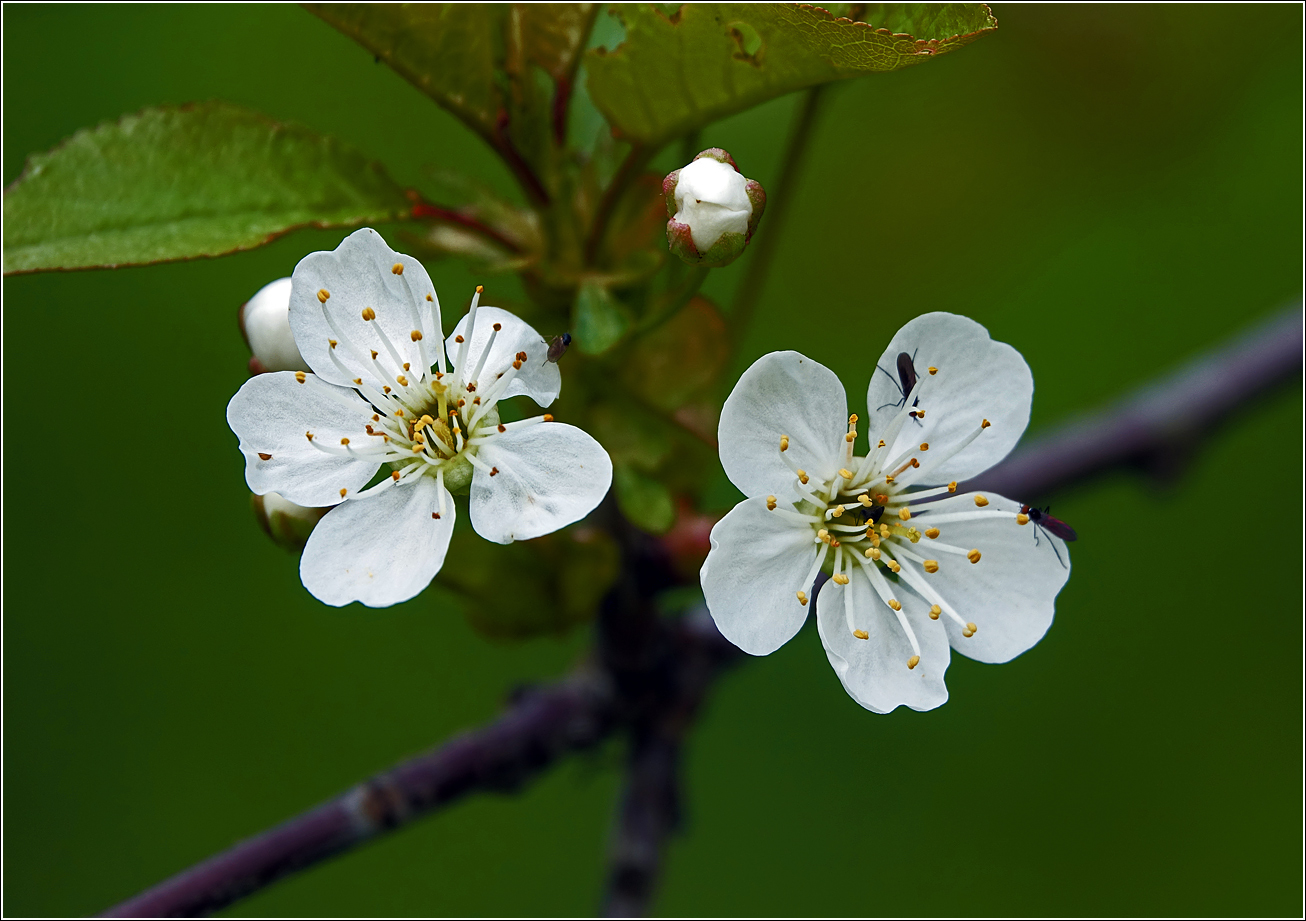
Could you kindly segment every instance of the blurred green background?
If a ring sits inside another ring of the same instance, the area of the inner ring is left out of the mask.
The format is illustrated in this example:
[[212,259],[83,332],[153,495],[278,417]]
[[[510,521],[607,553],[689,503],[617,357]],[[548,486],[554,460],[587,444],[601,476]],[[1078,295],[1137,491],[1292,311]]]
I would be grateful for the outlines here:
[[[1045,499],[1081,533],[1053,629],[1035,649],[1001,668],[953,658],[950,702],[936,712],[869,715],[844,694],[810,629],[771,658],[748,662],[721,682],[689,744],[686,830],[671,847],[656,911],[669,914],[1294,915],[1301,912],[1301,397],[1295,385],[1251,407],[1195,453],[1180,481],[1162,485],[1125,472]],[[224,405],[246,376],[235,307],[311,250],[335,247],[340,232],[304,232],[234,258],[109,272],[19,277],[4,280],[4,906],[7,915],[91,914],[498,711],[512,686],[560,674],[584,651],[587,635],[497,646],[473,633],[453,599],[436,588],[392,610],[324,608],[300,587],[294,561],[255,527]],[[998,33],[923,66],[833,87],[818,126],[764,296],[734,372],[769,350],[794,347],[839,371],[855,400],[886,340],[906,318],[937,308],[970,314],[1025,354],[1037,382],[1031,432],[1109,400],[1291,302],[1301,291],[1301,6],[1003,6]],[[7,6],[4,11],[4,180],[74,131],[149,105],[224,98],[337,135],[385,162],[400,181],[421,186],[426,165],[462,168],[505,191],[511,182],[482,143],[402,80],[314,17],[292,6]],[[518,797],[479,797],[236,905],[239,914],[587,914],[597,908],[621,751],[617,746],[566,764]],[[710,128],[701,140],[730,149],[747,175],[772,183],[794,99],[788,97]],[[475,280],[459,264],[432,264],[432,277],[454,303]],[[747,258],[711,277],[707,290],[723,301],[751,266]]]

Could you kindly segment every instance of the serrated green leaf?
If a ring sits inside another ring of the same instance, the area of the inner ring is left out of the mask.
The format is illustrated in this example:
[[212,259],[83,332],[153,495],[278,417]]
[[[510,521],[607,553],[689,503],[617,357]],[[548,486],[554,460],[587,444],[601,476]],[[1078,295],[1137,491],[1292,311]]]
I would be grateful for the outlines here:
[[502,23],[506,8],[485,3],[379,4],[349,3],[335,4],[308,3],[305,7],[396,70],[400,75],[488,139],[494,134],[497,115],[504,102],[495,76],[504,58]]
[[572,310],[571,328],[575,347],[584,354],[596,355],[604,353],[617,344],[631,327],[633,318],[629,309],[617,299],[606,286],[593,282],[586,282],[581,286]]
[[332,227],[384,222],[405,216],[411,207],[402,190],[379,166],[338,142],[298,126],[281,124],[253,112],[217,102],[176,108],[151,109],[77,134],[51,152],[32,156],[20,178],[3,194],[4,274],[60,269],[101,268],[219,255],[258,246],[290,230],[303,226]]
[[590,97],[617,131],[629,140],[655,146],[724,116],[790,92],[833,80],[900,69],[959,48],[997,27],[986,4],[879,4],[868,8],[861,23],[837,18],[818,6],[769,4],[685,4],[670,18],[648,3],[613,7],[626,26],[626,40],[610,53],[596,48],[585,55]]

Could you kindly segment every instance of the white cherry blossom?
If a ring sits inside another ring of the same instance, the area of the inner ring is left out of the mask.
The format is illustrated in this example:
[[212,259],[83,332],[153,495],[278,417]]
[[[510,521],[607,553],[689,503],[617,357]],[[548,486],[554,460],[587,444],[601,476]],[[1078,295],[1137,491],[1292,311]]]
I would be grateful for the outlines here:
[[271,282],[263,287],[242,306],[240,316],[241,327],[252,354],[262,371],[287,371],[306,370],[308,366],[296,346],[289,322],[289,306],[293,279],[286,277]]
[[468,493],[472,527],[485,539],[502,543],[542,536],[586,516],[610,487],[612,468],[608,455],[591,436],[546,414],[502,424],[498,401],[521,394],[546,407],[559,395],[560,372],[547,358],[547,343],[535,330],[509,312],[479,303],[481,288],[446,343],[443,339],[439,301],[425,269],[414,258],[391,251],[376,231],[364,228],[347,237],[335,251],[309,254],[294,270],[289,314],[295,342],[311,371],[263,373],[248,380],[228,405],[227,417],[246,459],[246,480],[255,494],[278,493],[290,502],[309,507],[335,506],[311,533],[300,562],[301,581],[316,598],[338,607],[356,600],[373,607],[399,603],[421,592],[442,567],[456,518],[453,493]]
[[867,393],[869,451],[855,456],[858,415],[849,415],[844,388],[832,371],[794,351],[765,355],[744,373],[723,408],[719,431],[721,461],[729,478],[747,497],[715,526],[701,579],[709,609],[721,633],[749,654],[768,655],[796,634],[805,620],[815,583],[823,569],[832,574],[821,593],[816,626],[830,661],[848,693],[865,708],[884,714],[903,704],[917,710],[933,709],[948,699],[944,676],[953,649],[982,662],[1006,662],[1038,642],[1052,623],[1055,597],[1069,576],[1069,555],[1063,541],[1032,522],[1019,503],[1001,496],[963,491],[960,484],[1001,460],[1018,441],[1028,422],[1034,382],[1017,350],[993,340],[979,323],[948,313],[928,313],[898,331],[877,365]]

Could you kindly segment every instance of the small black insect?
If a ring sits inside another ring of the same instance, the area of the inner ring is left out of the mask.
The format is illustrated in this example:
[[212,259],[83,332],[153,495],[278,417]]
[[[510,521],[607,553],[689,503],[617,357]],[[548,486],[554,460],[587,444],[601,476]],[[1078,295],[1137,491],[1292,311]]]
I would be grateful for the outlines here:
[[564,333],[556,336],[550,341],[547,354],[547,360],[552,363],[557,363],[565,354],[572,341],[572,336],[568,333]]
[[[1077,540],[1077,535],[1074,529],[1061,520],[1049,515],[1050,507],[1040,509],[1026,505],[1022,505],[1020,510],[1021,514],[1027,515],[1036,528],[1035,534],[1036,546],[1038,545],[1038,531],[1043,530],[1068,542]],[[1055,544],[1050,543],[1059,561],[1065,568],[1065,563],[1061,559]]]
[[879,522],[885,510],[884,506],[876,504],[870,507],[863,507],[859,510],[864,523],[869,523],[874,524]]
[[[914,365],[915,351],[910,356],[905,352],[900,352],[896,361],[898,376],[897,381],[888,371],[877,365],[877,369],[886,374],[900,391],[900,399],[895,402],[886,403],[876,409],[902,406],[908,396],[916,385],[918,378]],[[915,413],[911,413],[918,425],[924,425]],[[913,401],[913,408],[919,406],[919,397]]]

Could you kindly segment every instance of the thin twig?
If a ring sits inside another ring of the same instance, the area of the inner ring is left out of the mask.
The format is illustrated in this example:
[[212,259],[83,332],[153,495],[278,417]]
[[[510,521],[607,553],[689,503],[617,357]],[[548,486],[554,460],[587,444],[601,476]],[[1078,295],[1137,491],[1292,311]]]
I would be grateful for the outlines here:
[[620,165],[612,180],[604,191],[597,207],[595,217],[585,244],[584,257],[586,265],[594,265],[608,227],[612,215],[629,185],[643,170],[648,161],[656,151],[646,146],[634,144]]
[[[285,876],[350,849],[474,792],[517,789],[567,753],[591,747],[620,729],[651,732],[649,746],[636,752],[614,848],[614,861],[607,910],[642,912],[651,896],[663,842],[674,827],[674,814],[654,819],[648,812],[650,802],[679,802],[674,789],[678,750],[696,709],[722,667],[743,657],[716,629],[703,609],[674,621],[624,616],[621,605],[650,598],[657,579],[641,579],[636,572],[623,589],[625,596],[600,622],[598,666],[590,665],[557,684],[525,694],[497,721],[384,773],[337,798],[183,872],[105,913],[109,916],[179,916],[214,911]],[[1013,497],[1034,498],[1114,466],[1144,463],[1191,446],[1195,437],[1210,437],[1219,421],[1301,373],[1303,320],[1300,304],[1240,337],[1233,343],[1132,394],[1109,409],[1070,423],[1037,440],[969,484]]]
[[736,343],[745,335],[770,269],[798,184],[798,174],[803,164],[809,140],[827,87],[823,84],[808,89],[799,104],[798,116],[791,129],[782,158],[779,174],[767,192],[767,210],[759,227],[745,274],[733,302],[730,317]]

